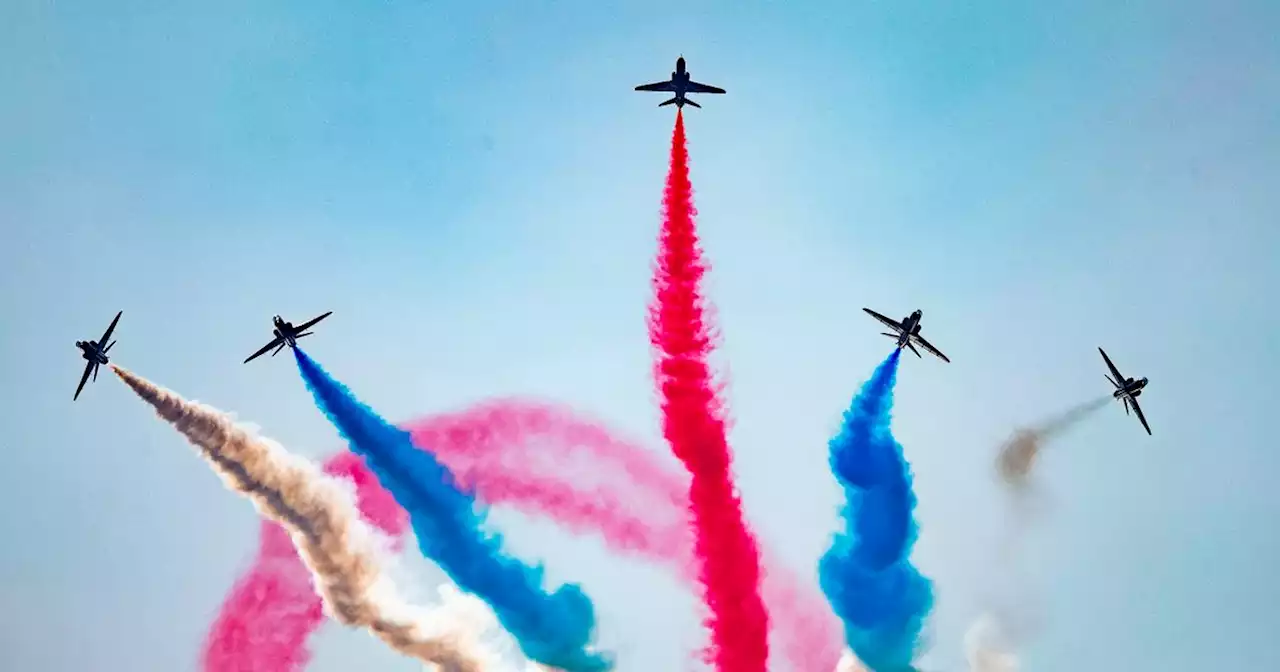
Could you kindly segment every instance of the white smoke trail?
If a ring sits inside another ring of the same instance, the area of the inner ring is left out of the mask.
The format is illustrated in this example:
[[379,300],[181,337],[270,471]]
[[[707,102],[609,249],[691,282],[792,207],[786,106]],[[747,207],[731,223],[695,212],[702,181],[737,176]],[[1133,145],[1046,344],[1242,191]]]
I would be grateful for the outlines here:
[[854,654],[850,651],[846,650],[838,661],[834,672],[867,672],[866,668]]
[[289,531],[303,561],[312,572],[329,616],[347,625],[366,628],[397,651],[449,672],[481,672],[501,665],[482,649],[476,638],[496,621],[486,604],[444,589],[445,607],[427,612],[404,603],[385,571],[376,533],[362,521],[356,508],[333,479],[326,476],[316,466],[285,451],[279,444],[258,436],[217,409],[185,399],[113,364],[111,369],[159,414],[197,447],[230,488],[249,498],[263,515],[278,522]]
[[970,627],[965,636],[965,648],[970,669],[976,672],[1017,672],[1020,668],[1020,662],[1012,644],[1001,630],[999,620],[989,615],[983,615]]
[[1043,499],[1031,477],[1036,460],[1047,442],[1068,430],[1109,401],[1110,395],[1078,406],[1051,420],[1034,427],[1018,429],[1010,439],[1000,447],[996,460],[996,473],[1007,495],[1009,521],[993,567],[999,574],[1003,595],[988,605],[987,611],[971,625],[965,636],[965,648],[971,672],[1017,672],[1021,667],[1018,650],[1038,628],[1041,618],[1034,602],[1033,595],[1022,575],[1021,551],[1026,536],[1039,520],[1043,507]]

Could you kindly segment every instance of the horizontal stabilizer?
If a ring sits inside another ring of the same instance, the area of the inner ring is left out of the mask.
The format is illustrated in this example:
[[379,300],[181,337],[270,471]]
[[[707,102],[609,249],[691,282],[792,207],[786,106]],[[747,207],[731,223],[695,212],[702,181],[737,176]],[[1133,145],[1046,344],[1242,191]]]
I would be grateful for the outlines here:
[[658,105],[659,107],[668,105],[676,103],[678,99],[677,97],[672,97],[672,98],[663,102]]

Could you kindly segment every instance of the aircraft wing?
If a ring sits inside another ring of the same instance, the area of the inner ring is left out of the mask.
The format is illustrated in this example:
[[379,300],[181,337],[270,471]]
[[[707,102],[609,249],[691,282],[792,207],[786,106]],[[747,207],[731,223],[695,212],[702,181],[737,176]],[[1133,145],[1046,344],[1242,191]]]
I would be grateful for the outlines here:
[[673,92],[674,88],[673,82],[668,81],[641,85],[634,88],[638,91]]
[[83,389],[93,369],[95,362],[91,361],[87,361],[82,377],[79,382],[79,384],[73,397],[74,402]]
[[123,312],[119,311],[101,338],[98,342],[100,347],[105,348],[110,345],[109,340]]
[[283,339],[277,337],[245,360],[243,363],[247,363],[252,360],[264,354],[271,349],[280,345],[283,343]]
[[1151,430],[1139,405],[1136,398],[1128,397],[1128,402],[1137,417],[1149,435],[1152,435]]
[[1123,386],[1125,379],[1112,362],[1104,351],[1099,347],[1098,349],[1114,378],[1114,384],[1118,387]]
[[897,331],[902,332],[902,325],[894,320],[867,308],[863,308],[864,312],[870,315],[887,326]]
[[933,346],[926,340],[922,337],[916,335],[911,337],[913,341],[922,347],[927,351],[946,362],[950,363],[950,359]]
[[689,81],[686,87],[686,93],[720,94],[727,93],[724,89],[692,81]]
[[296,332],[300,333],[332,314],[332,310],[294,328]]

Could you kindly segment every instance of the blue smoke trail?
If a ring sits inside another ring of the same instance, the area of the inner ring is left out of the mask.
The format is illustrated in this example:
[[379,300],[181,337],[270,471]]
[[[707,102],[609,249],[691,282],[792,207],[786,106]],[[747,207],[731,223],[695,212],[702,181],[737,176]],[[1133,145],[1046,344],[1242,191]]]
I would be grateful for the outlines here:
[[862,663],[875,672],[899,672],[909,669],[917,652],[923,623],[933,604],[932,584],[908,560],[918,530],[912,514],[916,501],[911,485],[911,476],[901,448],[889,430],[893,391],[901,350],[895,349],[863,386],[844,415],[842,429],[829,443],[829,463],[847,498],[841,512],[844,525],[819,563],[820,585],[834,611],[843,621],[847,642]]
[[409,512],[410,520],[422,554],[440,566],[462,590],[477,595],[492,607],[499,621],[515,637],[526,656],[537,662],[569,672],[592,672],[612,669],[612,657],[588,649],[595,630],[594,605],[577,584],[566,584],[549,595],[542,587],[544,570],[541,566],[529,566],[503,553],[501,535],[483,530],[486,509],[456,486],[453,475],[430,454],[415,447],[407,433],[384,420],[331,377],[300,349],[294,349],[298,367],[316,402],[401,506]]

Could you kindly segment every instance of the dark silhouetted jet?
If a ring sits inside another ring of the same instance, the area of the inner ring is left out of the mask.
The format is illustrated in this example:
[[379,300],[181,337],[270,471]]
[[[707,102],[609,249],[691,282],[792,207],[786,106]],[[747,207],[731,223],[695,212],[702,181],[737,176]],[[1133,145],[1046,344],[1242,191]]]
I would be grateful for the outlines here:
[[919,357],[923,357],[915,347],[917,345],[946,362],[950,362],[949,358],[933,346],[920,335],[922,312],[918,309],[900,323],[867,308],[862,308],[865,312],[895,331],[897,333],[884,333],[882,334],[896,339],[898,348],[908,347]]
[[702,106],[691,100],[687,99],[686,94],[692,93],[721,94],[727,93],[724,89],[692,81],[689,74],[685,68],[685,61],[682,56],[677,59],[676,69],[672,74],[671,80],[636,86],[635,91],[664,92],[674,93],[673,97],[659,104],[660,107],[675,103],[680,109],[686,104],[699,108]]
[[1130,406],[1148,434],[1151,435],[1151,430],[1136,399],[1149,382],[1147,376],[1136,380],[1131,377],[1125,379],[1103,350],[1099,347],[1100,352],[1112,375],[1106,376],[1115,388],[1113,398],[1122,400],[1126,413],[1129,414]]
[[114,344],[114,342],[107,344],[122,314],[120,310],[112,321],[99,341],[76,341],[76,347],[81,350],[82,356],[87,362],[78,386],[72,400],[76,400],[92,374],[95,381],[98,369],[101,365],[108,364],[109,360],[107,353]]
[[287,345],[291,348],[296,348],[296,340],[312,334],[306,330],[333,313],[329,311],[315,318],[296,327],[289,322],[284,321],[280,315],[273,316],[273,340],[245,360],[245,364],[274,348],[273,357]]

